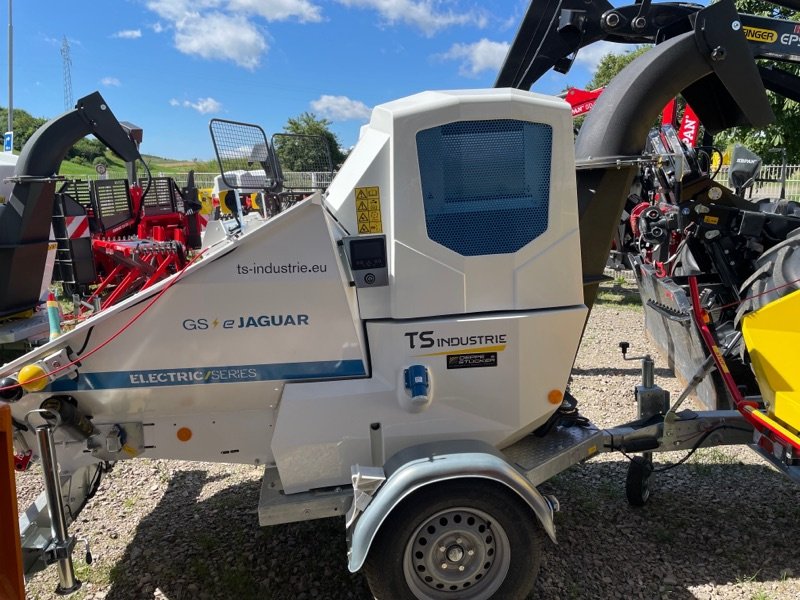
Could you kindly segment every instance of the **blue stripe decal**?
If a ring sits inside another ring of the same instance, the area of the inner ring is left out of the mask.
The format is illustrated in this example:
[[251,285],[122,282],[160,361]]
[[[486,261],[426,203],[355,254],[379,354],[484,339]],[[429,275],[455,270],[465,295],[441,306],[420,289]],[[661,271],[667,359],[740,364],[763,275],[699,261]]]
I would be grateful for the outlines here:
[[362,360],[336,361],[222,366],[189,368],[81,373],[77,380],[71,380],[66,377],[53,382],[49,388],[54,392],[159,387],[268,381],[342,378],[367,375]]

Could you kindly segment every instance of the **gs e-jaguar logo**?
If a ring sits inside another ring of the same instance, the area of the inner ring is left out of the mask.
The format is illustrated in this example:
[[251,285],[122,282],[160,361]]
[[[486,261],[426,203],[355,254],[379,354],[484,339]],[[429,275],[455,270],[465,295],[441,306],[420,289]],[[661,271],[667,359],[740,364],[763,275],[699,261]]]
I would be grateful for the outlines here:
[[308,326],[310,321],[309,315],[303,314],[264,314],[262,315],[253,315],[241,316],[231,319],[186,318],[182,322],[182,328],[188,331],[203,331],[211,329],[239,329],[273,327],[300,326]]

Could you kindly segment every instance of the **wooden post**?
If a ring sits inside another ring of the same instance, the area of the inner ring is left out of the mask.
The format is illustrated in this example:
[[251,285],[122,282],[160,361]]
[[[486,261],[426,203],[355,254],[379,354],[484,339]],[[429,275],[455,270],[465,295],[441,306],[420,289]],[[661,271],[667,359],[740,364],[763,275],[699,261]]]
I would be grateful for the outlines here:
[[0,522],[2,526],[0,530],[0,598],[12,600],[25,600],[24,583],[22,569],[22,558],[20,542],[13,454],[13,433],[10,407],[5,404],[0,404]]

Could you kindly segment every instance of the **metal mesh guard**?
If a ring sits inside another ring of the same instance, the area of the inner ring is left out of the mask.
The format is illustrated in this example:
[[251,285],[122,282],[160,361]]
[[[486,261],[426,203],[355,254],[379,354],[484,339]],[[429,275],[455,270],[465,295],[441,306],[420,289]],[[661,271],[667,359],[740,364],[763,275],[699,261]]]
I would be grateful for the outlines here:
[[133,218],[133,214],[128,183],[127,179],[115,179],[113,180],[98,180],[93,183],[95,201],[94,205],[96,217],[99,221],[104,231],[114,228]]
[[79,180],[69,180],[64,183],[58,193],[63,193],[68,195],[86,209],[92,208],[91,193],[89,182],[85,180]]
[[155,177],[151,179],[150,188],[147,193],[143,198],[144,209],[145,215],[150,216],[179,212],[183,209],[181,196],[173,179],[166,177]]
[[258,125],[212,118],[209,127],[223,182],[231,189],[270,189],[275,183],[275,167],[265,133]]
[[329,147],[326,138],[321,136],[282,133],[272,135],[272,141],[283,176],[283,187],[290,190],[326,190],[333,177],[333,166]]
[[546,124],[504,119],[500,120],[460,121],[420,131],[416,138],[428,238],[464,256],[473,256],[514,253],[543,233],[548,226],[552,143],[552,127]]

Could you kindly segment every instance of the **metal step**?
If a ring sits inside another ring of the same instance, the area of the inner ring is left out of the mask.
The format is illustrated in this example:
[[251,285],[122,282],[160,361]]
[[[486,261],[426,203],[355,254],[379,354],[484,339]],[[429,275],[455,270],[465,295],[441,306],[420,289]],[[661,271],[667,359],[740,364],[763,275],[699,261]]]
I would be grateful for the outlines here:
[[263,526],[303,521],[320,518],[344,516],[349,509],[353,499],[353,489],[350,485],[327,488],[292,494],[284,494],[276,467],[267,467],[262,482],[258,509],[259,523]]
[[588,428],[574,426],[572,427],[555,427],[544,437],[529,435],[512,445],[502,450],[507,459],[519,469],[534,485],[538,485],[573,465],[592,457],[603,450],[602,446],[604,433],[593,426]]

